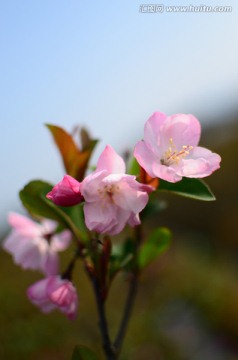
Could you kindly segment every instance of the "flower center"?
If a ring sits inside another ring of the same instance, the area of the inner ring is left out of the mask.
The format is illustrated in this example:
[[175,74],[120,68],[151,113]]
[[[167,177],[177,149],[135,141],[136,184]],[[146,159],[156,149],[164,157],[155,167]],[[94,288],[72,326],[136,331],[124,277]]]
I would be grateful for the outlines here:
[[44,238],[49,244],[51,241],[51,237],[55,234],[52,232],[50,233],[44,233],[43,238],[44,236]]
[[98,189],[99,196],[103,202],[108,202],[108,201],[112,203],[114,202],[113,197],[114,194],[119,191],[120,187],[116,184],[108,184]]
[[170,145],[168,149],[164,154],[162,159],[161,160],[161,164],[164,165],[169,166],[175,163],[176,164],[177,164],[181,161],[180,160],[185,158],[193,148],[193,146],[185,145],[184,144],[180,150],[177,150],[172,138],[170,138],[169,141]]

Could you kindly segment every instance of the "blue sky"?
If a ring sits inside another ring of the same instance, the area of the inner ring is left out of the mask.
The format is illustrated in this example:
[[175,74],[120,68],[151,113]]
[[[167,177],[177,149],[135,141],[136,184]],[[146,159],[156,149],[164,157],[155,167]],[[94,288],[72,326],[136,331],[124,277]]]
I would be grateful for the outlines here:
[[[226,119],[226,114],[234,110],[237,103],[238,85],[238,45],[237,41],[238,29],[237,23],[238,19],[237,2],[233,1],[206,1],[206,5],[232,5],[232,13],[167,13],[145,14],[139,12],[139,6],[144,2],[127,0],[90,2],[75,0],[63,1],[57,0],[11,1],[0,1],[0,40],[1,50],[0,59],[1,77],[0,86],[1,106],[0,110],[1,132],[1,197],[0,214],[2,227],[5,222],[6,212],[12,209],[21,209],[17,193],[29,180],[39,178],[54,182],[59,181],[63,174],[61,163],[44,123],[58,124],[69,130],[76,124],[87,126],[95,136],[102,139],[96,157],[108,142],[120,152],[127,147],[133,147],[134,142],[142,136],[144,123],[153,111],[160,110],[169,114],[181,112],[195,114],[204,125],[212,119]],[[166,1],[166,5],[201,5],[200,1]]]

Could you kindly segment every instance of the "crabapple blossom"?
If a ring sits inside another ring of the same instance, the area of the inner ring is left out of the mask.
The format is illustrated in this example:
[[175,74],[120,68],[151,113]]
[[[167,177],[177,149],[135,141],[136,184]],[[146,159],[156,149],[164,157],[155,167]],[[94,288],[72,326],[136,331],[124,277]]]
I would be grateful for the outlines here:
[[[108,145],[99,157],[96,169],[93,173],[87,176],[78,186],[85,201],[84,210],[86,227],[91,230],[101,233],[107,233],[111,235],[115,235],[122,231],[127,223],[132,226],[140,224],[139,214],[144,208],[148,201],[148,194],[154,189],[150,186],[137,182],[135,176],[125,174],[125,164],[123,159],[115,152],[113,148]],[[47,196],[55,203],[55,197],[51,195],[57,192],[58,199],[64,199],[63,202],[57,201],[58,205],[64,205],[68,192],[66,182],[65,187],[61,187],[58,183]],[[70,199],[74,202],[73,194],[70,192]],[[78,195],[77,193],[75,196],[75,202]]]
[[52,191],[47,194],[47,198],[53,201],[56,205],[65,206],[72,206],[77,204],[84,200],[81,194],[80,189],[81,184],[76,180],[72,177],[68,175],[65,175],[63,179],[52,189]]
[[144,132],[144,141],[140,141],[135,145],[134,155],[141,167],[152,177],[157,177],[170,182],[176,182],[181,180],[183,176],[191,178],[202,178],[208,176],[220,167],[221,157],[205,148],[197,146],[200,139],[201,129],[199,121],[192,115],[178,114],[167,117],[164,113],[159,112],[155,112],[148,120],[145,125]]
[[27,289],[27,293],[28,297],[32,303],[39,307],[44,313],[48,313],[55,309],[59,309],[61,312],[65,313],[70,320],[74,320],[76,318],[78,305],[78,298],[76,290],[72,283],[68,279],[63,279],[58,275],[54,276],[50,276],[37,282]]
[[147,204],[148,200],[148,193],[152,191],[152,187],[137,182],[135,176],[125,174],[125,164],[122,158],[108,145],[104,150],[98,160],[96,171],[85,178],[81,185],[81,192],[85,200],[84,210],[86,226],[90,229],[102,233],[107,233],[111,235],[115,235],[122,231],[127,223],[132,226],[140,224],[139,214]]
[[8,222],[11,226],[12,230],[3,243],[3,248],[12,255],[16,264],[20,265],[25,269],[29,269],[40,270],[47,275],[58,274],[59,261],[57,252],[65,250],[69,246],[71,239],[71,233],[68,229],[56,234],[55,231],[57,226],[56,222],[49,220],[43,220],[39,223],[35,222],[24,216],[12,212],[8,216]]

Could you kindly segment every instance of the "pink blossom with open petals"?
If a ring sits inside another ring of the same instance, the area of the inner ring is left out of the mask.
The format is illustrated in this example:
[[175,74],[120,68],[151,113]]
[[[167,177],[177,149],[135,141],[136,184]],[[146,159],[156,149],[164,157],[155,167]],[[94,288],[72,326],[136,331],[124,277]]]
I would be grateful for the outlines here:
[[27,293],[28,297],[32,303],[39,307],[44,313],[48,313],[55,309],[59,309],[61,312],[65,313],[70,320],[74,320],[76,318],[78,306],[78,298],[76,290],[72,283],[68,280],[59,278],[61,277],[57,275],[55,276],[50,276],[37,282],[27,289]]
[[53,187],[52,191],[48,193],[46,197],[51,200],[57,205],[66,207],[75,205],[83,201],[83,198],[81,194],[80,189],[81,184],[76,180],[72,177],[68,175],[65,175],[63,179],[57,185]]
[[64,250],[69,246],[71,239],[71,233],[68,229],[56,234],[55,231],[57,227],[57,222],[49,220],[44,220],[40,223],[37,223],[24,216],[14,213],[10,213],[8,216],[8,221],[12,228],[12,230],[3,243],[3,248],[12,255],[16,264],[20,265],[25,269],[30,269],[39,270],[48,275],[58,274],[59,263],[58,252]]
[[110,146],[106,146],[98,161],[96,171],[86,177],[81,184],[81,192],[85,200],[84,210],[86,226],[91,230],[101,233],[107,233],[111,235],[115,235],[122,231],[127,223],[133,226],[140,224],[139,214],[144,208],[148,201],[148,193],[152,191],[153,187],[138,183],[135,176],[125,175],[125,164],[122,158]]
[[160,178],[170,182],[176,182],[181,180],[183,176],[191,178],[202,178],[208,176],[220,167],[220,163],[221,159],[219,155],[205,148],[197,146],[200,140],[201,128],[199,121],[192,115],[178,114],[167,117],[164,113],[156,112],[148,119],[145,125],[144,132],[144,140],[138,142],[135,147],[134,155],[141,167],[153,178]]

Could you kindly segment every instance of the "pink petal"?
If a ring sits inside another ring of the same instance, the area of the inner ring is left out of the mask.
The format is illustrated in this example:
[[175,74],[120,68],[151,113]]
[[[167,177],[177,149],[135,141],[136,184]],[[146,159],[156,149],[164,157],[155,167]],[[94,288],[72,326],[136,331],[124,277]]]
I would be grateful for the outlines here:
[[56,229],[58,225],[57,222],[56,222],[52,220],[47,219],[43,219],[41,222],[42,229],[43,233],[43,235],[48,234],[49,234],[53,233]]
[[26,238],[24,237],[15,230],[12,230],[4,240],[2,245],[3,249],[12,254],[14,254],[15,251],[18,251],[18,248],[20,248],[22,243],[24,244],[26,240]]
[[105,170],[110,173],[125,173],[125,165],[124,161],[115,151],[110,145],[107,145],[102,153],[99,158],[97,165],[96,171],[100,171]]
[[30,287],[28,289],[28,294],[32,300],[38,301],[42,301],[48,298],[47,291],[48,281],[48,277],[37,282]]
[[72,238],[72,233],[68,230],[64,230],[63,232],[57,233],[51,237],[50,247],[52,250],[57,252],[60,251],[66,250],[69,246],[71,242]]
[[133,227],[139,225],[141,222],[139,216],[139,214],[135,214],[131,213],[131,215],[128,221],[128,224]]
[[73,302],[72,302],[68,308],[67,311],[66,316],[67,314],[68,319],[72,321],[76,319],[77,315],[78,305],[78,300]]
[[166,181],[175,183],[176,182],[181,180],[182,178],[178,173],[176,168],[172,166],[168,166],[160,164],[155,164],[154,162],[153,166],[153,170],[157,177]]
[[153,186],[141,183],[137,181],[135,176],[128,175],[124,175],[124,177],[127,177],[129,179],[131,188],[137,191],[144,192],[148,193],[148,194],[155,190]]
[[50,298],[53,303],[60,307],[68,307],[74,299],[75,297],[75,293],[76,293],[74,288],[70,282],[66,280],[62,285],[50,294]]
[[39,307],[44,313],[48,313],[55,309],[55,306],[50,300],[47,293],[47,289],[49,280],[49,278],[47,278],[37,282],[30,287],[28,288],[27,293],[28,297],[32,303]]
[[57,276],[51,278],[48,285],[47,291],[50,301],[60,310],[67,315],[70,320],[74,320],[76,318],[78,305],[78,298],[77,293],[75,288],[71,282],[67,280],[61,279]]
[[180,171],[177,173],[183,176],[194,178],[202,178],[208,176],[216,170],[220,168],[221,157],[218,154],[214,153],[207,149],[202,147],[195,147],[190,153],[188,158],[187,158],[182,161],[182,165]]
[[130,218],[131,214],[131,212],[118,207],[116,208],[117,216],[117,222],[112,226],[110,228],[107,232],[108,234],[113,236],[119,234],[124,228],[126,224]]
[[51,250],[50,250],[42,256],[41,261],[41,268],[44,273],[44,274],[49,276],[58,274],[59,270],[59,257],[57,253]]
[[[5,240],[3,244],[3,248],[11,254],[12,254],[15,263],[22,266],[25,269],[31,269],[35,270],[40,268],[41,257],[41,253],[37,244],[37,240],[31,239],[24,237],[20,234],[19,234],[17,230],[13,230],[8,236]],[[43,247],[47,244],[41,244],[42,252],[47,249]]]
[[161,135],[163,139],[161,143],[164,151],[165,151],[171,146],[170,139],[172,139],[175,146],[178,151],[184,146],[197,146],[200,139],[201,131],[201,127],[199,122],[196,117],[190,114],[186,115],[187,114],[178,114],[170,116],[166,119]]
[[8,222],[11,226],[19,231],[19,233],[20,233],[25,236],[32,237],[39,235],[41,232],[41,228],[40,224],[39,224],[24,216],[13,212],[12,212],[8,214]]
[[52,191],[47,194],[46,197],[51,200],[57,205],[62,206],[72,206],[77,204],[83,201],[83,198],[80,191],[81,183],[80,183],[72,177],[68,175],[65,175],[62,181],[61,180],[58,184],[53,187]]
[[140,188],[139,184],[136,181],[132,176],[125,175],[124,177],[117,185],[119,189],[115,193],[113,197],[115,204],[124,209],[134,213],[139,213],[145,207],[147,203],[149,198],[147,193],[135,189],[137,188],[135,187]]
[[43,312],[47,313],[57,308],[68,316],[69,319],[75,319],[77,312],[78,303],[78,299],[76,290],[71,282],[67,280],[62,279],[57,275],[51,276],[37,282],[27,289],[27,293],[28,297],[32,303],[39,307]]
[[83,180],[81,188],[81,191],[84,198],[87,203],[92,202],[98,201],[100,199],[98,190],[102,181],[107,174],[108,173],[104,170],[105,171],[97,171],[89,175]]
[[163,165],[160,163],[160,159],[154,155],[153,151],[150,150],[147,146],[144,141],[141,141],[137,143],[137,144],[134,151],[134,155],[141,167],[153,178],[158,178],[163,179],[170,182],[175,182],[181,180],[181,176],[176,175],[176,171],[171,167]]
[[161,140],[161,127],[164,123],[167,117],[165,113],[160,112],[156,112],[152,114],[152,115],[147,121],[144,128],[144,139],[146,144],[149,148],[154,149],[160,146]]
[[41,260],[41,256],[37,247],[28,243],[27,245],[21,247],[18,252],[14,254],[14,258],[16,263],[22,266],[22,268],[27,269],[38,270],[40,267]]
[[101,202],[96,202],[98,203],[86,203],[84,206],[85,222],[88,229],[92,231],[96,231],[100,233],[109,233],[109,232],[113,226],[114,226],[118,223],[116,207],[107,203],[104,207]]
[[140,141],[136,144],[134,152],[134,156],[137,160],[141,167],[153,178],[157,177],[153,170],[153,164],[155,163],[159,163],[160,161],[161,160],[157,157],[156,156],[152,150],[148,148],[148,147],[144,141]]

